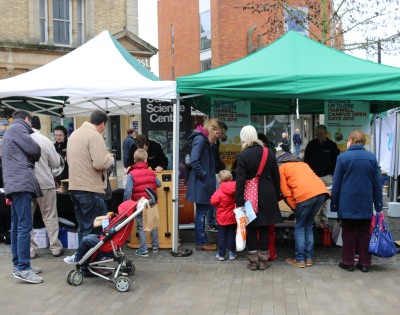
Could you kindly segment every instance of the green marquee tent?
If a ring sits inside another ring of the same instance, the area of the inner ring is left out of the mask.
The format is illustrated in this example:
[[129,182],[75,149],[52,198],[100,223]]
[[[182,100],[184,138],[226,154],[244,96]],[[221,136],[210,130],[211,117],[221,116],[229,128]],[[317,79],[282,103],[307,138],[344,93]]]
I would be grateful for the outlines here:
[[377,113],[391,108],[400,106],[400,68],[391,67],[363,60],[333,49],[295,32],[291,31],[264,48],[250,55],[229,64],[201,73],[177,78],[177,91],[181,96],[197,94],[194,103],[199,110],[205,113],[210,114],[210,96],[219,96],[252,101],[252,114],[290,114],[295,112],[297,98],[299,103],[300,114],[324,113],[324,100],[335,99],[341,99],[370,101],[371,106],[370,113]]

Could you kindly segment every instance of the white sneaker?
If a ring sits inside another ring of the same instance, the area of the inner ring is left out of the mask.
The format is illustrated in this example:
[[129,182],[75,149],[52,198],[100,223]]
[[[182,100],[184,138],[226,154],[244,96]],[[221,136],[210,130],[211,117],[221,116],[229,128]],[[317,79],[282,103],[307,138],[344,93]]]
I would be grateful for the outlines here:
[[73,254],[73,255],[65,257],[64,260],[65,263],[70,264],[75,264],[79,262],[76,259],[75,254]]
[[15,271],[14,276],[17,279],[31,283],[36,284],[43,282],[43,278],[39,276],[31,269],[23,271]]

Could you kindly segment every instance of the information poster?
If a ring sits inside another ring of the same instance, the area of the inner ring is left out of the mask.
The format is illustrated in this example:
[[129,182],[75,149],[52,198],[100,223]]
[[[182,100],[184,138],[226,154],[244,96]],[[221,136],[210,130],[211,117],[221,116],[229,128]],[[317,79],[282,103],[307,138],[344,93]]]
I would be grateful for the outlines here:
[[335,142],[342,153],[347,149],[347,141],[350,133],[355,130],[361,130],[367,135],[366,149],[370,150],[370,142],[371,136],[370,136],[369,113],[369,102],[345,100],[329,100],[325,102],[325,122],[328,132],[328,138]]
[[[151,99],[141,99],[142,129],[143,134],[147,135],[149,139],[158,142],[169,159],[169,169],[172,169],[173,134],[173,105],[171,102],[167,102]],[[191,111],[190,106],[186,106],[181,102],[179,115],[180,127],[180,131],[179,140],[186,139],[188,131],[191,129]]]
[[[150,139],[159,143],[163,149],[169,161],[168,169],[172,169],[173,137],[173,105],[171,102],[167,102],[151,99],[141,99],[142,127],[142,132]],[[183,162],[184,158],[183,156],[179,156],[179,181],[178,185],[179,189],[178,196],[179,200],[178,204],[179,210],[179,216],[178,220],[179,224],[192,224],[194,221],[194,208],[193,203],[186,202],[187,179],[184,171],[180,171],[185,169]],[[180,129],[179,142],[180,147],[186,140],[191,131],[191,110],[190,106],[187,106],[181,101],[179,112]],[[181,146],[179,152],[183,152]]]
[[243,126],[250,124],[251,112],[251,105],[249,101],[244,101],[227,98],[211,98],[211,116],[217,118],[226,124],[228,128],[227,139],[225,142],[221,142],[219,147],[221,159],[228,170],[231,170],[233,164],[236,158],[236,156],[241,150],[240,135],[240,131]]

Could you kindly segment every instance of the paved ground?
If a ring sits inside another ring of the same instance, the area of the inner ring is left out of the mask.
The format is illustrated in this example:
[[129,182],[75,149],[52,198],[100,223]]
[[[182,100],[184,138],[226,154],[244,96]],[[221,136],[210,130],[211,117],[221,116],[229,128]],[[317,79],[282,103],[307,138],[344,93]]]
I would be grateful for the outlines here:
[[[239,253],[238,259],[233,262],[220,262],[215,259],[215,252],[195,252],[188,258],[176,258],[171,256],[169,250],[161,250],[156,254],[151,253],[147,258],[135,256],[132,249],[126,249],[125,253],[136,265],[136,273],[129,278],[133,281],[129,292],[119,293],[113,284],[99,278],[84,279],[82,285],[74,287],[66,283],[66,274],[74,267],[63,263],[62,258],[54,258],[48,250],[40,250],[40,256],[31,262],[36,266],[42,267],[44,283],[36,285],[24,283],[12,277],[11,267],[10,246],[0,243],[0,314],[153,314],[157,315],[166,314],[176,315],[185,314],[365,314],[399,314],[400,304],[400,255],[387,259],[373,258],[373,266],[369,273],[343,271],[337,266],[341,256],[341,247],[319,247],[315,248],[314,266],[300,269],[287,265],[283,259],[293,256],[294,248],[287,244],[281,244],[277,249],[279,257],[266,271],[251,271],[246,268],[244,252]],[[193,230],[181,230],[182,248],[194,248],[193,237]],[[400,239],[400,218],[387,218],[387,223],[396,239]],[[216,233],[208,233],[209,241],[216,241]]]
[[[399,314],[400,305],[400,255],[389,259],[373,258],[373,266],[369,273],[349,272],[339,269],[337,265],[340,260],[341,247],[316,247],[314,266],[302,269],[295,268],[285,264],[284,259],[293,255],[293,248],[284,244],[278,247],[279,258],[265,271],[251,271],[246,268],[244,253],[239,253],[239,258],[233,262],[219,262],[214,258],[215,252],[202,252],[194,251],[192,256],[185,258],[176,258],[170,255],[169,250],[161,250],[156,254],[150,253],[148,258],[135,256],[132,249],[126,249],[125,253],[136,265],[136,273],[129,278],[133,281],[130,292],[119,293],[113,284],[99,278],[84,279],[82,285],[74,287],[66,283],[66,275],[73,267],[64,263],[61,258],[53,258],[48,250],[41,250],[39,257],[31,262],[43,269],[44,283],[36,285],[24,283],[12,277],[10,251],[9,246],[2,243],[0,247],[0,281],[1,285],[0,302],[0,314],[177,314],[353,314]],[[180,233],[183,248],[193,248],[193,231],[185,230]],[[399,224],[400,218],[391,219],[393,227]],[[216,238],[216,233],[208,233],[211,241]]]

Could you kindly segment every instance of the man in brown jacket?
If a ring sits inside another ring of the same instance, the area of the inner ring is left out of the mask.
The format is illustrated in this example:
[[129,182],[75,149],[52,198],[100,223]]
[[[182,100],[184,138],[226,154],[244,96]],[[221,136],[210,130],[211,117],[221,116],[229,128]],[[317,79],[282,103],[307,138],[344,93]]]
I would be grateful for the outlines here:
[[78,241],[80,242],[84,236],[88,235],[92,230],[93,221],[97,216],[104,215],[106,211],[104,200],[104,195],[107,184],[107,170],[114,162],[112,155],[106,151],[104,140],[102,134],[105,129],[108,118],[104,112],[97,110],[90,115],[90,122],[85,121],[82,126],[73,132],[68,140],[67,151],[67,159],[69,166],[69,187],[71,198],[74,204],[76,217],[78,224]]

